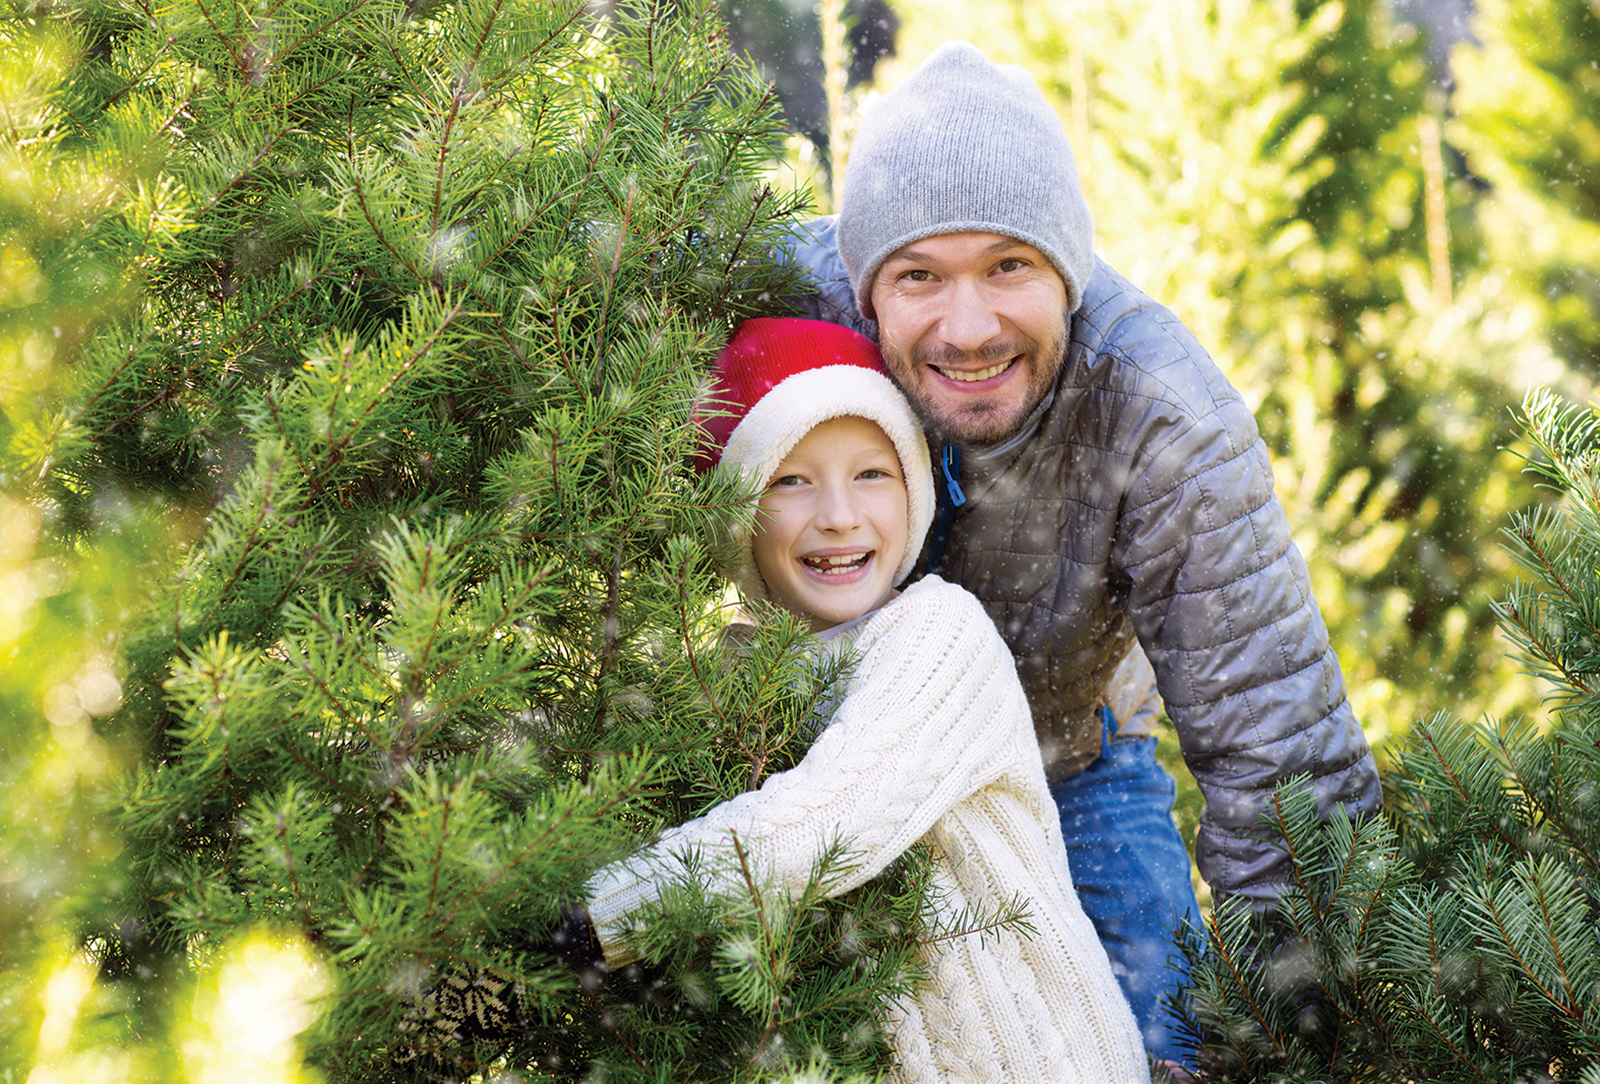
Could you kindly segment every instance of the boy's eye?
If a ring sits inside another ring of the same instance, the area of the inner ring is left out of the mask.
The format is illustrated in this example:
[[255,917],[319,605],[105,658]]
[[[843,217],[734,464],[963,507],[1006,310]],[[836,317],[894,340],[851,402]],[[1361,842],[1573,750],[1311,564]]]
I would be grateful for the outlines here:
[[859,477],[863,479],[871,480],[890,477],[889,473],[885,470],[877,468],[870,468],[861,472]]
[[769,487],[793,487],[801,484],[802,480],[799,476],[793,475],[786,475],[774,479]]

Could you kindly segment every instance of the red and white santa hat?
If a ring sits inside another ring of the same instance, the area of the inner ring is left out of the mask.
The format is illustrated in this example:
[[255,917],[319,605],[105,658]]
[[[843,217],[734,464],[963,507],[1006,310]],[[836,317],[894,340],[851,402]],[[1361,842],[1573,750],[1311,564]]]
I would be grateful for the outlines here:
[[[798,318],[757,318],[740,323],[712,370],[709,396],[725,414],[700,418],[708,440],[700,468],[735,471],[765,487],[796,444],[818,425],[841,416],[858,416],[876,423],[890,439],[898,454],[908,496],[908,542],[896,568],[894,583],[902,582],[912,571],[935,510],[931,460],[923,430],[905,397],[892,383],[872,341],[841,325]],[[740,535],[738,564],[728,574],[747,599],[771,600],[753,560],[751,523],[746,522]]]

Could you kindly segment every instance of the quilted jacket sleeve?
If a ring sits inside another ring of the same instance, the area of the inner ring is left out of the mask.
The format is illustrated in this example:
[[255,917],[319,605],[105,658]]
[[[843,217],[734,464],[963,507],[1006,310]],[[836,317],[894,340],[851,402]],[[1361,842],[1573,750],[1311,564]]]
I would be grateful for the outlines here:
[[800,267],[810,274],[816,291],[792,300],[809,318],[843,325],[876,340],[876,324],[860,314],[844,263],[838,252],[836,241],[836,216],[827,216],[794,225],[787,243],[776,253],[780,260]]
[[1100,348],[1115,353],[1117,341],[1137,343],[1142,352],[1188,354],[1167,364],[1144,357],[1123,359],[1143,383],[1124,408],[1122,447],[1136,448],[1117,531],[1117,564],[1130,579],[1129,608],[1137,633],[1156,671],[1159,687],[1190,767],[1207,800],[1196,848],[1201,872],[1212,888],[1268,906],[1287,875],[1287,855],[1262,839],[1259,826],[1273,788],[1294,776],[1308,775],[1324,816],[1341,803],[1352,815],[1374,810],[1382,800],[1373,758],[1346,696],[1344,681],[1298,550],[1273,489],[1272,466],[1248,408],[1174,316],[1155,305]]
[[800,891],[809,880],[815,862],[834,841],[844,841],[857,863],[834,888],[841,893],[873,877],[930,830],[940,816],[1017,765],[1018,727],[1005,720],[1028,720],[1025,700],[1007,650],[975,598],[935,578],[918,584],[868,623],[857,643],[863,656],[830,723],[799,764],[691,822],[669,830],[648,850],[601,870],[591,882],[590,916],[613,965],[631,959],[625,942],[626,917],[684,872],[683,854],[700,851],[734,892],[740,885],[729,864],[735,833],[760,878],[785,891]]

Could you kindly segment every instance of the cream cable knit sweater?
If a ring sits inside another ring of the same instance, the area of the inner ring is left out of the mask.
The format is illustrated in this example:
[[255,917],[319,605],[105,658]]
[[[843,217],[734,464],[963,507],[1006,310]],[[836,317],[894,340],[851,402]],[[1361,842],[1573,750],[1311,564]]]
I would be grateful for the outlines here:
[[1148,1066],[1138,1030],[1070,881],[1056,812],[1049,798],[1028,707],[1007,648],[973,595],[930,575],[866,621],[855,640],[862,658],[830,723],[799,764],[689,823],[668,830],[650,850],[601,870],[591,882],[589,913],[612,965],[628,962],[627,916],[683,871],[679,856],[696,849],[709,857],[731,854],[731,832],[778,884],[800,891],[825,845],[842,837],[862,862],[837,887],[841,893],[871,878],[919,839],[927,839],[939,854],[934,876],[942,917],[952,919],[966,906],[996,906],[1022,896],[1037,932],[1032,938],[1010,930],[958,938],[929,946],[931,982],[911,1003],[893,1009],[894,1080],[919,1083],[1148,1082]]

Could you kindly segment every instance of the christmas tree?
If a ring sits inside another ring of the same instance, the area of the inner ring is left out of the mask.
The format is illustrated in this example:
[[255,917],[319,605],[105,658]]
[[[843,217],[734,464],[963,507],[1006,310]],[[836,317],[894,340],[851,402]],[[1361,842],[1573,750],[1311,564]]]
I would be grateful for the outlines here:
[[1518,516],[1506,532],[1510,551],[1527,578],[1495,607],[1521,661],[1554,685],[1549,719],[1470,723],[1441,717],[1416,725],[1385,774],[1386,810],[1361,825],[1341,817],[1324,826],[1304,791],[1281,789],[1268,831],[1283,840],[1293,857],[1293,876],[1272,924],[1224,905],[1187,949],[1195,980],[1182,1008],[1208,1081],[1594,1081],[1600,1078],[1600,940],[1593,919],[1600,892],[1600,689],[1595,677],[1600,653],[1600,584],[1600,408],[1574,409],[1553,393],[1541,390],[1524,403],[1531,471],[1566,494],[1564,505]]
[[[723,639],[725,589],[709,552],[752,495],[691,469],[700,374],[738,318],[777,311],[800,286],[768,253],[801,204],[761,182],[783,133],[771,89],[732,54],[708,4],[632,4],[602,17],[568,0],[284,0],[266,5],[184,0],[165,6],[97,2],[20,11],[4,25],[7,180],[5,274],[31,287],[9,314],[3,446],[9,573],[68,569],[95,640],[65,679],[9,680],[2,693],[21,718],[3,785],[16,830],[4,879],[8,1072],[166,1080],[325,1078],[778,1079],[808,1068],[821,1080],[882,1068],[884,1002],[914,981],[927,860],[916,853],[845,900],[828,900],[829,871],[851,860],[844,840],[800,899],[774,898],[753,878],[739,898],[713,900],[691,879],[644,921],[647,965],[595,984],[552,962],[540,944],[598,866],[796,761],[839,667],[811,670],[797,623],[774,618],[737,654]],[[27,815],[37,764],[70,764],[69,741],[98,757],[64,792],[102,818]],[[58,648],[72,620],[39,601],[1,643],[12,676]],[[49,853],[81,844],[84,855],[49,877]]]

